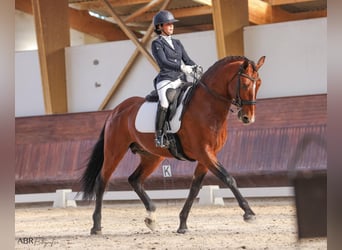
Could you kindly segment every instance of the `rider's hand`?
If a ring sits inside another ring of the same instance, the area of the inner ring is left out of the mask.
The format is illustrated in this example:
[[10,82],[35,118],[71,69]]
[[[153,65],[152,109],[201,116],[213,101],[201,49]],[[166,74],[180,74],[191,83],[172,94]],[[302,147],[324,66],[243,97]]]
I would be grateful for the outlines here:
[[194,67],[194,71],[196,71],[196,73],[202,75],[203,73],[203,67],[199,65],[195,65]]
[[188,75],[190,75],[194,72],[193,71],[194,66],[186,65],[181,65],[181,68],[182,72],[183,72]]

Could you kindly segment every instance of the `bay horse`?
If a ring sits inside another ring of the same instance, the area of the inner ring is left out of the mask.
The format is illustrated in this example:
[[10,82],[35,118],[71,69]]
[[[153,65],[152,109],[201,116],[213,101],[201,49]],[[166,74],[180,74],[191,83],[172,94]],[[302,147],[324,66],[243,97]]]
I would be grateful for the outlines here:
[[[177,233],[186,233],[188,229],[187,224],[187,219],[194,200],[198,194],[203,180],[208,171],[212,172],[216,177],[229,187],[237,200],[244,213],[243,217],[245,221],[253,219],[256,215],[238,189],[235,179],[231,176],[217,159],[217,153],[221,150],[227,139],[227,117],[232,104],[240,108],[238,118],[245,124],[252,124],[255,120],[256,96],[261,83],[258,72],[259,68],[264,64],[265,56],[261,57],[256,64],[247,58],[240,56],[231,56],[219,60],[210,67],[202,76],[196,85],[191,99],[183,115],[181,126],[177,134],[181,142],[185,155],[189,158],[197,161],[189,193],[184,205],[179,215],[180,223]],[[140,133],[135,127],[135,119],[139,108],[146,100],[141,97],[132,97],[125,100],[113,109],[107,118],[99,138],[94,147],[81,180],[81,188],[84,200],[96,199],[93,215],[93,225],[90,234],[101,234],[101,213],[103,196],[110,177],[129,148],[140,156],[140,162],[135,171],[129,176],[128,181],[143,203],[148,214],[145,220],[146,226],[153,230],[155,226],[155,213],[156,207],[145,191],[143,184],[146,179],[159,165],[164,159],[174,157],[166,148],[155,147],[154,133]]]

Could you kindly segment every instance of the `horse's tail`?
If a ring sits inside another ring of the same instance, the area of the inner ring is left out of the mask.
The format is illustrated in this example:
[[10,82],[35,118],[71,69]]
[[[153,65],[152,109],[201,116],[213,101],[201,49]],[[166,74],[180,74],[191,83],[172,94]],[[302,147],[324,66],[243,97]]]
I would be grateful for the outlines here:
[[95,189],[96,181],[101,171],[103,165],[104,157],[104,132],[105,128],[104,126],[98,140],[95,145],[93,149],[90,157],[88,161],[86,170],[85,170],[81,179],[81,188],[83,192],[83,200],[92,200],[95,195]]

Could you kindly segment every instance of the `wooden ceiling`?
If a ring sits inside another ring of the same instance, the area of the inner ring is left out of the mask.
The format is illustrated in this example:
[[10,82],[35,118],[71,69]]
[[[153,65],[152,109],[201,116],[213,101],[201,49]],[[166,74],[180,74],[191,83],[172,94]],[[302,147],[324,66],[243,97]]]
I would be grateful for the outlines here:
[[[70,27],[81,32],[91,35],[105,41],[125,40],[129,39],[112,17],[112,11],[116,11],[115,12],[137,37],[142,37],[151,23],[153,17],[165,0],[69,0],[69,19]],[[251,25],[265,24],[289,21],[323,17],[327,17],[327,0],[248,0],[249,20]],[[213,30],[213,25],[211,0],[172,0],[169,5],[168,8],[180,22],[177,23],[175,33],[184,33],[198,31]],[[15,0],[15,9],[32,14],[32,9],[31,0]],[[110,9],[104,2],[110,3]]]

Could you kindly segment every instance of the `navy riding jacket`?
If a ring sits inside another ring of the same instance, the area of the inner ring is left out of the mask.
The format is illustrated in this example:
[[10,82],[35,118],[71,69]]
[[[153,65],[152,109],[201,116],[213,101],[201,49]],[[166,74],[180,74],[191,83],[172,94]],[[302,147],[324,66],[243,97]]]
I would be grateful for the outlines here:
[[154,81],[155,84],[163,80],[169,80],[173,81],[179,78],[186,80],[185,76],[181,70],[181,60],[187,65],[195,65],[195,62],[191,60],[180,41],[180,40],[171,38],[174,46],[174,49],[170,46],[166,40],[161,36],[160,36],[154,40],[151,45],[152,53],[159,66],[160,70],[159,74],[157,76]]

